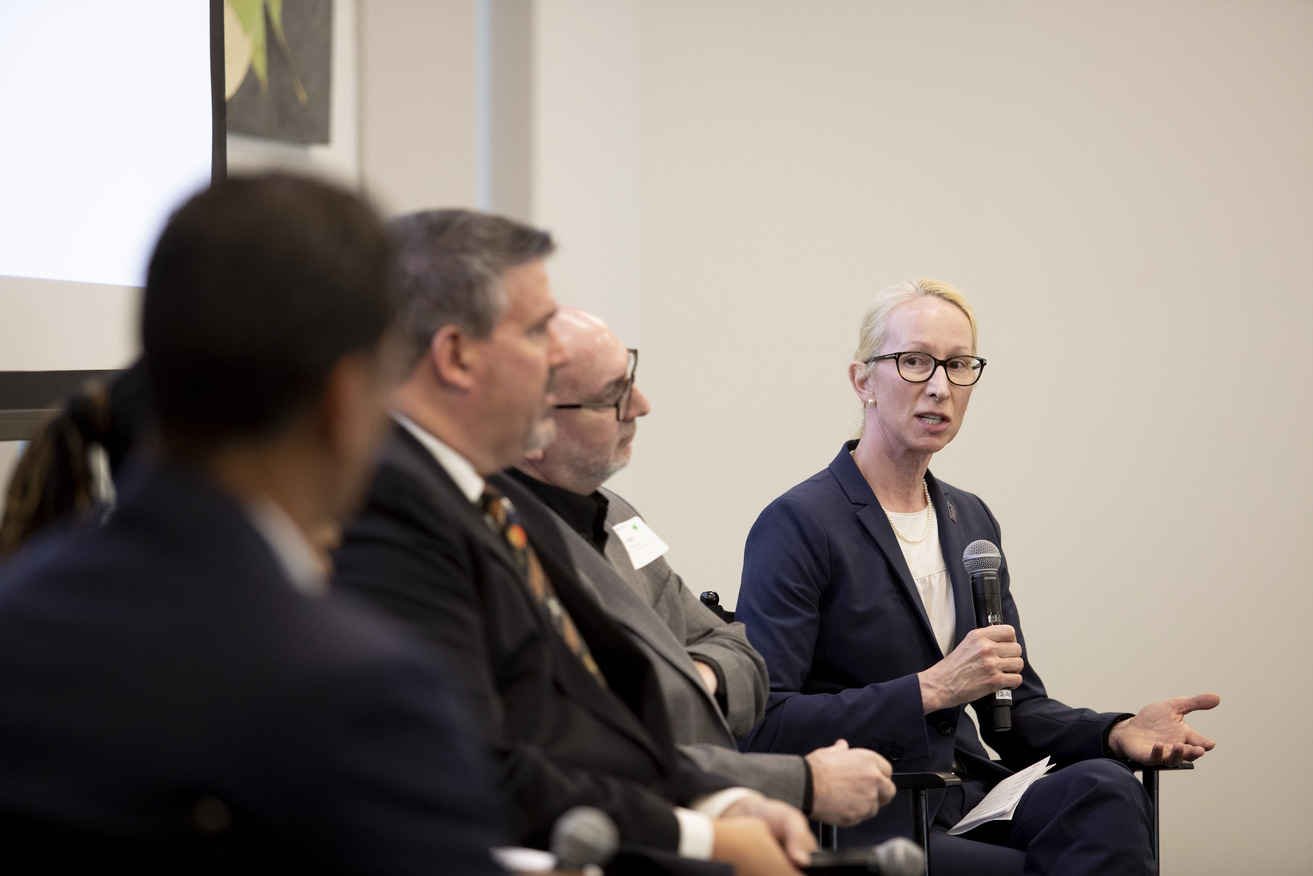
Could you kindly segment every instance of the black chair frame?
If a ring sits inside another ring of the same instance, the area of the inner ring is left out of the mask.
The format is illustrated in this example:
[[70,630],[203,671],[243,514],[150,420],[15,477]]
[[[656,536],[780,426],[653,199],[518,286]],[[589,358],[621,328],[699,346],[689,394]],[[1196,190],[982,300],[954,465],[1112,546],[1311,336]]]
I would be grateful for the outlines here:
[[[926,853],[926,875],[930,869],[929,829],[930,825],[928,793],[931,789],[944,789],[960,785],[962,779],[952,772],[909,772],[893,774],[895,786],[901,791],[910,791],[909,798],[912,814],[912,838]],[[1194,763],[1183,763],[1176,767],[1132,765],[1132,769],[1142,773],[1141,780],[1150,802],[1152,817],[1151,831],[1152,851],[1155,862],[1160,860],[1159,819],[1159,779],[1161,772],[1194,770]],[[834,851],[838,849],[838,827],[820,823],[818,830],[818,844],[822,850]]]
[[[944,789],[960,785],[962,778],[951,772],[908,772],[893,774],[894,784],[901,791],[907,791],[912,812],[912,838],[926,853],[926,873],[929,874],[929,811],[928,792],[933,789]],[[1160,861],[1159,777],[1162,771],[1182,771],[1194,769],[1193,763],[1183,763],[1176,767],[1132,765],[1132,769],[1142,773],[1141,780],[1150,801],[1152,815],[1151,836],[1154,861]],[[734,621],[734,612],[721,606],[717,591],[706,591],[700,594],[700,602],[727,623]],[[818,844],[823,851],[835,851],[838,847],[838,827],[821,823],[818,828]]]

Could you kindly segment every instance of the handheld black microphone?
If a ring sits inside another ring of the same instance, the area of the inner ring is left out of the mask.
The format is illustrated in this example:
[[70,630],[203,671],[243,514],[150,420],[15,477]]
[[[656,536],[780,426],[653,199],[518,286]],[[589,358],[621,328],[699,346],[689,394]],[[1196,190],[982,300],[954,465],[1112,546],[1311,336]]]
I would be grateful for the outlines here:
[[552,828],[550,848],[558,861],[557,870],[581,870],[587,872],[597,872],[610,861],[615,854],[619,843],[618,831],[613,819],[602,810],[587,806],[577,806],[567,811],[557,819]]
[[[986,540],[980,539],[969,544],[963,553],[963,562],[971,581],[972,591],[975,596],[978,626],[1003,624],[1000,586],[998,573],[1002,560],[1001,554],[997,546]],[[1012,691],[1006,688],[995,692],[992,713],[992,727],[995,732],[1009,731],[1011,726]]]

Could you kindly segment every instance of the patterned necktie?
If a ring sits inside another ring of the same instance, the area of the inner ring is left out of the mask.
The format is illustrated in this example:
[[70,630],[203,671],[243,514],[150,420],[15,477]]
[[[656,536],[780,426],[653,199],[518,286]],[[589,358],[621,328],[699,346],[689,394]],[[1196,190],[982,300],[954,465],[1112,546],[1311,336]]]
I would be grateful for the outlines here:
[[553,624],[572,652],[578,656],[585,666],[601,683],[605,684],[602,674],[573,621],[559,599],[529,542],[512,504],[491,486],[486,486],[479,503],[481,508],[509,548],[517,566],[522,573],[532,593],[547,610]]

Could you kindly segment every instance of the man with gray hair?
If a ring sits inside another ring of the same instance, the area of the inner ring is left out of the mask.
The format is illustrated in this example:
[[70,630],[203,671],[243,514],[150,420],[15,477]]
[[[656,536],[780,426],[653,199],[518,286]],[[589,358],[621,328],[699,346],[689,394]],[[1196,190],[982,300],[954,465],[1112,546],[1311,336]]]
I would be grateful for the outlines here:
[[551,439],[552,375],[562,353],[549,324],[557,309],[543,263],[554,247],[550,235],[508,219],[464,210],[437,210],[400,217],[390,227],[399,251],[400,321],[409,343],[408,375],[393,398],[395,423],[361,516],[347,527],[336,560],[338,585],[378,603],[439,646],[456,668],[464,693],[496,752],[501,786],[512,801],[513,839],[524,845],[545,847],[556,819],[574,806],[602,808],[616,822],[622,843],[669,857],[714,858],[732,863],[743,873],[792,873],[816,845],[798,810],[708,774],[676,751],[652,664],[585,591],[549,516],[519,505],[534,503],[517,484],[494,490],[486,479]]
[[768,682],[764,661],[748,642],[741,623],[725,624],[704,607],[663,558],[666,547],[631,505],[602,485],[630,462],[638,418],[648,414],[652,405],[635,381],[638,351],[626,349],[612,330],[596,315],[562,306],[551,324],[564,350],[564,361],[556,370],[558,402],[553,415],[556,437],[549,447],[532,451],[507,475],[527,487],[544,506],[552,511],[584,581],[592,586],[614,620],[631,633],[655,664],[676,738],[691,758],[712,772],[797,806],[819,821],[846,827],[866,819],[894,795],[890,763],[872,750],[851,748],[842,740],[806,755],[740,753],[735,746],[762,719]]

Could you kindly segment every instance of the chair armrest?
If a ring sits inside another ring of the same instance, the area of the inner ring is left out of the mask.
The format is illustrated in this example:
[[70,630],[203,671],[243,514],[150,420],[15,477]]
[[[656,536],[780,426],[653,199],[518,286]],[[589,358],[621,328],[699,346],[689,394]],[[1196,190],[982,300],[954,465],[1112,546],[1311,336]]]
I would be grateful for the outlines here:
[[1160,823],[1159,788],[1159,776],[1161,772],[1189,771],[1194,769],[1194,762],[1184,762],[1176,766],[1156,765],[1150,766],[1132,762],[1128,764],[1133,771],[1142,773],[1141,780],[1150,804],[1151,812],[1152,850],[1154,861],[1160,861],[1159,827]]
[[1147,772],[1180,771],[1192,770],[1196,767],[1193,762],[1184,762],[1176,766],[1162,765],[1146,765],[1133,762],[1128,763],[1133,772]]
[[951,772],[896,772],[891,775],[896,789],[923,789],[955,787],[961,785],[961,777]]
[[724,609],[720,604],[720,600],[718,592],[714,591],[705,591],[701,593],[699,598],[701,603],[710,610],[721,620],[726,623],[732,623],[734,620],[734,612]]

